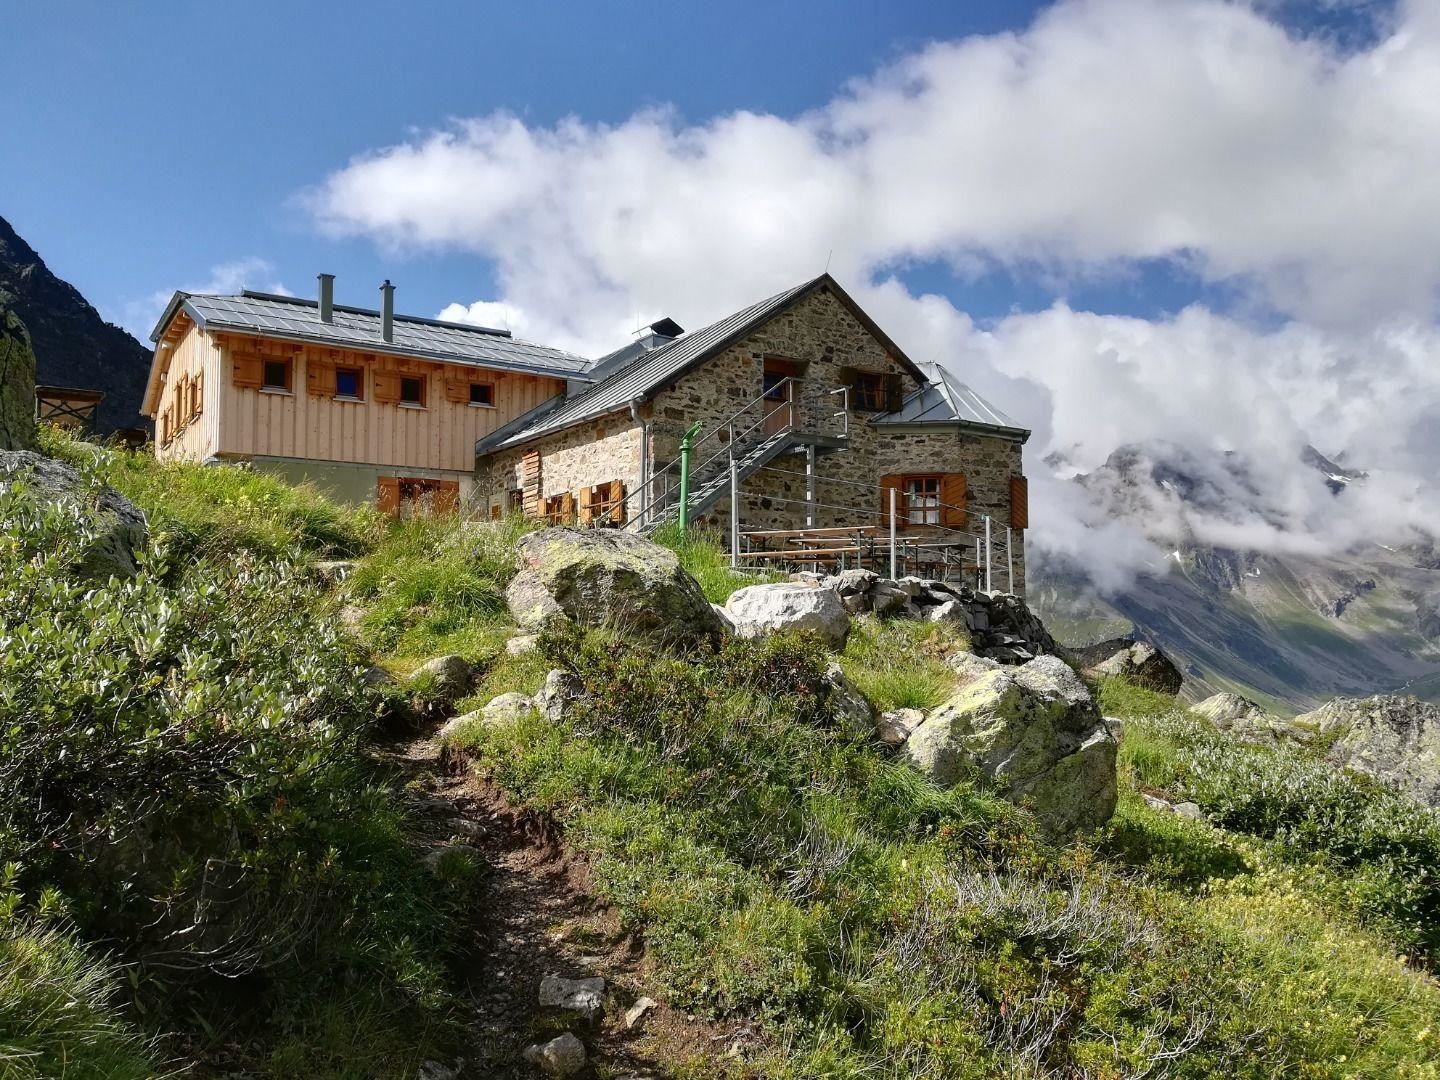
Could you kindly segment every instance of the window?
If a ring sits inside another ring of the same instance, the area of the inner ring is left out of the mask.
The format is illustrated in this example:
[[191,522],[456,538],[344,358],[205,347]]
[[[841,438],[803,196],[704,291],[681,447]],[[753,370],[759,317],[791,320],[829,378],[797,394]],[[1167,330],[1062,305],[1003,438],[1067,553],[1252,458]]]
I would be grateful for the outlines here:
[[483,383],[471,382],[469,386],[469,404],[477,406],[494,407],[494,386],[489,383]]
[[357,368],[340,368],[335,369],[335,397],[357,400],[363,399],[363,372]]
[[544,505],[544,518],[550,526],[557,526],[573,524],[575,517],[575,499],[572,493],[567,492],[545,499]]
[[288,392],[291,388],[291,362],[287,360],[266,360],[263,365],[262,389]]
[[417,377],[402,377],[400,381],[400,403],[420,406],[424,406],[424,379]]
[[853,411],[877,412],[886,410],[886,386],[883,374],[870,372],[855,372],[851,381],[850,406]]
[[941,524],[940,505],[940,476],[906,476],[903,480],[902,494],[904,519],[911,525],[937,525]]

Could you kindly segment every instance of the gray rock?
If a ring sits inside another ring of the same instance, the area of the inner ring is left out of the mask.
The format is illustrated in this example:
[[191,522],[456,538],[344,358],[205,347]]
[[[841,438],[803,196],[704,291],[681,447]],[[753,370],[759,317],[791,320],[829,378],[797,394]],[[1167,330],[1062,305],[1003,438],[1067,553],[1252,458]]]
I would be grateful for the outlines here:
[[736,631],[735,625],[728,613],[722,606],[712,603],[711,608],[719,622],[722,632],[727,635],[734,635]]
[[955,652],[946,657],[946,662],[955,672],[962,685],[998,669],[1002,666],[994,660],[968,652]]
[[397,685],[396,680],[388,671],[381,667],[374,665],[370,665],[365,670],[362,676],[362,681],[367,687],[376,688],[382,688]]
[[570,979],[554,975],[546,975],[541,981],[539,991],[539,1003],[541,1007],[558,1009],[578,1015],[591,1022],[602,1013],[606,983],[602,977],[589,977],[577,979]]
[[436,698],[451,705],[468,693],[474,680],[474,669],[470,663],[458,655],[450,654],[432,659],[414,671],[410,677],[410,683],[429,683]]
[[1265,710],[1257,704],[1239,695],[1231,693],[1218,693],[1191,707],[1191,711],[1208,720],[1219,730],[1231,732],[1248,742],[1271,743],[1278,741],[1287,726],[1284,721]]
[[925,609],[924,617],[930,622],[954,622],[967,623],[968,607],[961,601],[957,599],[952,599]]
[[842,595],[841,600],[842,604],[851,615],[859,615],[869,612],[872,606],[872,602],[868,593],[856,593],[848,595]]
[[323,582],[333,585],[342,582],[352,574],[358,566],[358,562],[354,560],[319,560],[313,564],[314,573]]
[[507,692],[492,698],[481,710],[483,721],[488,724],[501,724],[513,722],[529,715],[536,707],[535,701],[525,694],[517,692]]
[[851,568],[827,578],[822,583],[823,587],[831,589],[843,597],[866,593],[880,580],[879,575],[872,571],[861,568]]
[[907,593],[909,597],[914,598],[919,597],[924,590],[923,580],[917,577],[906,576],[894,581],[893,584]]
[[1046,656],[1034,660],[1014,671],[996,669],[972,681],[926,718],[905,743],[905,757],[938,783],[948,785],[975,778],[1011,800],[1031,806],[1045,832],[1058,839],[1101,826],[1112,816],[1116,801],[1116,742],[1107,729],[1082,681],[1059,658]]
[[1179,693],[1184,676],[1164,653],[1150,643],[1119,638],[1072,650],[1072,656],[1089,675],[1096,676],[1114,676],[1123,678],[1143,688],[1172,696]]
[[1192,801],[1183,801],[1173,805],[1172,810],[1177,816],[1194,821],[1206,821],[1205,816],[1200,806]]
[[539,634],[517,634],[508,639],[505,648],[507,655],[514,656],[524,655],[534,651],[538,646]]
[[548,673],[544,684],[534,699],[534,705],[545,719],[552,722],[559,722],[566,719],[577,703],[583,699],[585,692],[581,679],[573,673],[555,668]]
[[823,680],[828,692],[828,702],[837,723],[841,728],[857,736],[868,737],[872,734],[875,724],[875,717],[873,708],[863,694],[851,683],[838,662],[831,662],[827,667]]
[[675,553],[625,530],[554,528],[526,534],[517,543],[519,571],[507,590],[507,602],[512,616],[521,627],[537,631],[552,618],[563,617],[585,626],[610,626],[663,643],[692,643],[699,640],[715,640],[722,632],[722,624],[697,582],[681,566]]
[[572,1033],[567,1032],[548,1042],[530,1046],[523,1053],[523,1059],[550,1076],[565,1078],[577,1075],[586,1067],[587,1057],[583,1043]]
[[905,590],[882,584],[877,584],[869,594],[872,610],[879,616],[889,616],[898,614],[904,611],[910,603],[911,597]]
[[467,713],[458,715],[445,722],[437,731],[436,738],[442,742],[450,741],[462,730],[472,725],[486,721],[482,710],[477,710]]
[[624,1016],[625,1028],[634,1029],[643,1019],[646,1014],[658,1006],[657,1002],[647,996],[641,996],[626,1012]]
[[1105,716],[1103,719],[1109,731],[1118,743],[1123,739],[1123,735],[1125,724],[1124,718],[1117,717]]
[[435,1061],[426,1061],[420,1065],[417,1075],[417,1080],[457,1080],[460,1074],[458,1067],[451,1067]]
[[148,527],[143,513],[129,500],[109,487],[89,483],[67,464],[31,451],[0,451],[0,490],[7,490],[16,483],[24,484],[39,502],[46,505],[69,504],[79,507],[94,534],[77,569],[79,575],[87,579],[132,578],[138,573],[137,556],[148,544]]
[[814,632],[833,649],[843,648],[850,626],[850,618],[837,593],[829,589],[808,587],[802,584],[785,582],[744,587],[731,594],[724,606],[741,637],[752,638],[790,630]]
[[1335,739],[1326,755],[1329,762],[1370,776],[1401,789],[1428,806],[1440,808],[1440,706],[1406,696],[1380,695],[1366,699],[1335,699],[1320,708],[1296,718],[1293,727]]
[[881,714],[875,728],[875,737],[883,744],[892,748],[903,746],[910,736],[924,721],[925,717],[922,711],[908,708],[885,712]]

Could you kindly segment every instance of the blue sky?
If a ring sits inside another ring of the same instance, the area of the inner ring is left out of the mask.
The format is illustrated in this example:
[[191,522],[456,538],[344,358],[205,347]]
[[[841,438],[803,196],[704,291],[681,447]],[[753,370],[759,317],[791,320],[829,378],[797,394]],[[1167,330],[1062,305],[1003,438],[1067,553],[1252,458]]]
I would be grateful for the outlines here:
[[[1041,5],[1013,0],[800,5],[794,3],[523,5],[348,3],[245,4],[61,3],[15,5],[5,16],[7,84],[24,89],[8,112],[0,153],[0,210],[62,276],[71,281],[109,317],[139,330],[160,291],[210,282],[216,266],[252,260],[248,284],[308,292],[319,269],[337,272],[342,299],[369,305],[382,277],[397,279],[403,309],[425,314],[494,294],[493,260],[458,251],[380,251],[368,237],[323,237],[295,197],[354,157],[457,118],[507,111],[540,128],[572,115],[588,123],[620,123],[640,109],[672,105],[691,124],[741,109],[792,117],[826,105],[848,82],[932,41],[1025,29]],[[942,290],[979,319],[1047,306],[1060,293],[1080,308],[1145,316],[1177,309],[1196,297],[1223,306],[1227,292],[1209,288],[1173,261],[1143,263],[1062,286],[1003,264],[958,282],[942,263],[920,259],[900,264],[899,276],[913,287]],[[1316,13],[1302,4],[1290,13],[1303,22]],[[1335,25],[1370,25],[1346,13]]]

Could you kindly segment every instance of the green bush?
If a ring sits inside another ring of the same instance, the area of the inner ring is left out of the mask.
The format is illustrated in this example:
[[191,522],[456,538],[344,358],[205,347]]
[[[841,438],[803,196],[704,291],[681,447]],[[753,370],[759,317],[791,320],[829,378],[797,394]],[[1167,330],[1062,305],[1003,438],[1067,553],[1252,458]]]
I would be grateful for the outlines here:
[[71,572],[95,534],[83,507],[73,503],[42,505],[19,482],[0,492],[0,632],[7,645],[0,653],[0,858],[20,864],[15,887],[26,895],[53,894],[84,938],[113,942],[133,968],[139,1006],[171,1018],[227,992],[237,978],[282,1015],[303,1011],[300,1002],[357,979],[417,1016],[442,1010],[447,1002],[440,959],[450,946],[452,897],[434,885],[403,843],[401,808],[365,752],[374,701],[364,686],[359,658],[322,615],[322,599],[302,569],[236,552],[224,563],[197,564],[181,576],[170,571],[167,551],[151,552],[139,578],[98,586],[73,580]]

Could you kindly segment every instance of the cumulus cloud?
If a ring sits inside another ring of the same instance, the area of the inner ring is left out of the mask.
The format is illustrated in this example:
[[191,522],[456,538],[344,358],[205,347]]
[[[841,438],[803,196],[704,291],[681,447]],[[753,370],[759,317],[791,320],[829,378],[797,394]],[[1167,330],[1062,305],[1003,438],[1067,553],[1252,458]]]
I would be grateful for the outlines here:
[[[1440,465],[1435,317],[1440,287],[1440,161],[1440,2],[1416,0],[1390,11],[1361,48],[1285,28],[1268,8],[1211,0],[1073,0],[1050,7],[1023,31],[932,44],[844,88],[826,107],[792,118],[744,111],[690,124],[668,109],[642,112],[615,126],[569,120],[541,129],[505,113],[464,120],[356,158],[304,195],[321,228],[336,236],[367,236],[394,250],[468,251],[495,260],[502,296],[446,311],[488,323],[507,310],[527,335],[594,356],[626,340],[636,324],[666,313],[693,327],[829,267],[918,360],[940,359],[1034,430],[1030,469],[1056,449],[1091,468],[1119,444],[1156,438],[1206,453],[1235,449],[1260,465],[1271,501],[1258,532],[1346,543],[1376,500],[1410,493]],[[913,294],[896,274],[917,260],[942,260],[963,279],[994,266],[1061,285],[1162,260],[1241,296],[1237,317],[1193,307],[1161,320],[1128,319],[1056,306],[978,327],[946,297]],[[1294,459],[1307,441],[1330,453],[1346,447],[1377,475],[1370,494],[1346,500],[1348,527]],[[1095,537],[1070,488],[1041,481],[1035,540],[1059,550],[1092,546]],[[1416,525],[1431,511],[1409,497],[1381,519]],[[1110,547],[1140,562],[1135,546],[1112,537]]]
[[143,341],[147,338],[175,290],[196,293],[233,294],[247,288],[284,295],[293,295],[279,279],[272,263],[258,256],[247,256],[212,266],[207,279],[197,283],[178,285],[173,289],[156,290],[147,296],[124,304],[121,324]]

